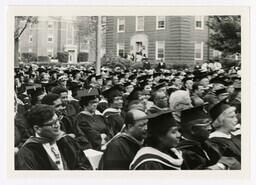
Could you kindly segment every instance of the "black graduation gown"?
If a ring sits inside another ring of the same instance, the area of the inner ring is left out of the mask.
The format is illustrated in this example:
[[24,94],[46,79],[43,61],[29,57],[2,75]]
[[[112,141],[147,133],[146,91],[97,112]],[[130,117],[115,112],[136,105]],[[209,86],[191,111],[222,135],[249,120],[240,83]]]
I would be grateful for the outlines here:
[[75,139],[79,145],[81,150],[83,150],[87,149],[92,148],[92,146],[88,139],[75,120],[71,119],[73,118],[69,116],[64,116],[62,120],[61,121],[60,127],[62,131],[63,131],[67,134],[73,134],[75,135]]
[[201,144],[198,142],[190,140],[181,140],[177,148],[181,150],[182,152],[183,157],[184,161],[181,168],[184,169],[190,170],[195,169],[204,169],[208,167],[209,166],[216,164],[220,158],[220,154],[217,149],[213,147],[210,143],[206,141],[205,143]]
[[120,132],[124,125],[124,119],[121,114],[122,113],[116,112],[113,108],[113,112],[111,108],[108,108],[110,109],[106,109],[103,113],[103,116],[105,120],[105,122],[108,128],[109,128],[109,132],[111,136],[112,137],[118,133]]
[[[30,143],[25,143],[21,148],[17,154],[15,160],[15,169],[18,170],[57,170],[57,167],[53,161],[52,161],[43,147],[44,146],[40,143],[34,142],[28,142]],[[61,156],[63,160],[64,169],[72,170],[91,169],[91,166],[89,162],[85,156],[82,152],[78,147],[74,139],[68,136],[64,136],[59,140],[56,143],[59,149]]]
[[81,129],[82,131],[88,139],[93,149],[98,150],[102,149],[101,148],[101,143],[102,139],[101,138],[101,134],[104,133],[107,135],[108,135],[108,131],[106,126],[103,121],[103,119],[100,119],[100,117],[96,115],[89,115],[82,112],[80,113],[79,113],[76,120],[78,125]]
[[132,161],[137,152],[140,148],[141,144],[136,141],[132,138],[126,134],[123,133],[121,134],[115,138],[108,144],[103,156],[103,170],[129,170],[129,165]]
[[231,139],[222,137],[214,137],[210,138],[210,142],[218,149],[222,156],[229,157],[233,157],[238,161],[241,163],[241,138],[238,136],[232,136]]

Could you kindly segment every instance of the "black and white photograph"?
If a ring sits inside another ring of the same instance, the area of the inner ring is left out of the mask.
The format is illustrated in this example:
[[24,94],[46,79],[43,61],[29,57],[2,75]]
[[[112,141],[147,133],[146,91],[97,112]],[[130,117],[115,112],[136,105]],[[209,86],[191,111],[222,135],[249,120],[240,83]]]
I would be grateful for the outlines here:
[[80,7],[78,13],[50,13],[27,12],[23,14],[11,12],[12,23],[10,31],[12,45],[11,50],[11,68],[12,78],[8,90],[14,103],[10,105],[13,112],[10,124],[13,131],[10,137],[12,155],[7,157],[12,161],[10,168],[15,173],[32,171],[73,171],[78,173],[105,172],[145,171],[145,174],[156,169],[159,173],[163,171],[176,172],[194,171],[209,174],[216,172],[233,172],[238,173],[248,170],[249,143],[244,140],[249,139],[249,116],[248,89],[243,89],[248,81],[249,61],[244,41],[248,28],[247,12],[242,9],[236,13],[232,9],[226,12],[221,9],[215,13],[204,8],[198,13],[194,11],[173,13],[166,9],[156,8],[157,14],[145,8],[145,12],[127,14],[129,7],[123,12],[115,7],[111,13],[110,8],[100,13],[92,11],[79,14],[84,8]]

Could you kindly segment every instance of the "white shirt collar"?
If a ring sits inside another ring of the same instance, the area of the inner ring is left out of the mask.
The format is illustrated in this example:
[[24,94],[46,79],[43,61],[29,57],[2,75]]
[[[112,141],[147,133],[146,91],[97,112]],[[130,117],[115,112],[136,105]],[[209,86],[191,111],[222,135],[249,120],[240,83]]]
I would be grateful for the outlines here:
[[231,135],[230,134],[226,134],[222,132],[216,131],[212,133],[211,133],[209,137],[210,138],[218,137],[219,138],[224,138],[231,139]]

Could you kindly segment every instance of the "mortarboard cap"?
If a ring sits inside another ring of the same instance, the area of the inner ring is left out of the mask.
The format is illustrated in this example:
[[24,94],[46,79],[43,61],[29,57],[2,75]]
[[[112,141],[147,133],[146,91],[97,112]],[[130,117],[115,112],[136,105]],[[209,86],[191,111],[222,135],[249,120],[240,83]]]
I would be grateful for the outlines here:
[[212,121],[215,121],[222,113],[223,112],[227,109],[231,107],[228,103],[227,105],[227,99],[225,99],[221,101],[214,105],[210,108],[209,113],[212,119]]
[[102,93],[105,98],[109,99],[113,99],[113,98],[118,96],[122,96],[120,87],[117,85],[116,85],[112,87],[103,91]]
[[[209,115],[204,108],[205,105],[199,105],[201,106],[194,107],[181,111],[181,127],[186,128],[188,128],[194,125],[199,125],[201,123],[195,122],[194,122],[195,120],[204,119],[210,119],[210,117]],[[205,125],[205,123],[202,123],[202,125]]]
[[163,112],[152,114],[149,116],[149,120],[147,124],[148,128],[148,135],[151,136],[160,136],[165,135],[171,127],[179,126],[178,125],[174,118],[173,119],[172,111],[166,111],[164,112]]

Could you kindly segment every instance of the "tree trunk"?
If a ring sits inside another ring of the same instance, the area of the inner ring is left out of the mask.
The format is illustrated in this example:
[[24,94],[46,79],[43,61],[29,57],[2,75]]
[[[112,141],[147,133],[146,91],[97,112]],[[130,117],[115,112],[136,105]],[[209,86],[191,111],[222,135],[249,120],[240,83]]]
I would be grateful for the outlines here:
[[16,68],[19,64],[19,59],[18,61],[19,57],[19,38],[15,38],[14,41],[14,65]]

